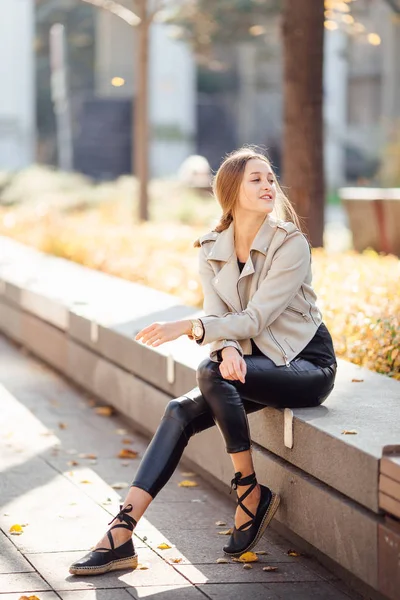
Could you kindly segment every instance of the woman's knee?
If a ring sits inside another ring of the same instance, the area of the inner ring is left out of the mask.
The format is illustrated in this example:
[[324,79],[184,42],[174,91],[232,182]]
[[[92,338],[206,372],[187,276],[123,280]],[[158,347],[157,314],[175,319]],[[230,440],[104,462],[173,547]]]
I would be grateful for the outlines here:
[[215,362],[208,358],[205,358],[199,365],[196,372],[196,376],[197,384],[201,390],[204,384],[209,384],[214,381],[218,380],[221,376],[219,368],[219,363]]

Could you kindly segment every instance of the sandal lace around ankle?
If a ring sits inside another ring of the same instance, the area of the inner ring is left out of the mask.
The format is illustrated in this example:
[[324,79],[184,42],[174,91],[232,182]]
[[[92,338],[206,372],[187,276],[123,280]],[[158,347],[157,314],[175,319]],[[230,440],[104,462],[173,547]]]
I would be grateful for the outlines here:
[[[123,505],[120,505],[120,512],[107,524],[110,525],[117,518],[120,522],[111,527],[107,532],[111,550],[115,549],[113,538],[111,534],[111,530],[119,527],[127,529],[132,532],[137,523],[137,522],[132,516],[128,514],[133,508],[132,504],[128,504],[125,508],[122,508]],[[96,551],[101,550],[105,550],[109,551],[110,549],[101,547],[102,548],[96,548]]]
[[241,496],[237,498],[237,503],[241,508],[251,519],[236,529],[240,531],[245,529],[251,525],[256,517],[246,506],[244,506],[243,502],[256,487],[257,485],[257,481],[256,476],[254,472],[246,477],[242,477],[242,472],[236,472],[234,477],[231,481],[231,487],[230,494],[233,488],[236,491],[238,486],[250,486]]

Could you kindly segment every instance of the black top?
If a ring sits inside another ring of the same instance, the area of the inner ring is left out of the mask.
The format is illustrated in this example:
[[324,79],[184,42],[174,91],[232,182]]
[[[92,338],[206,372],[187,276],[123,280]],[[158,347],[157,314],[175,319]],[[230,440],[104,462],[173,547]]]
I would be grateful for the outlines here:
[[[324,323],[321,323],[311,341],[307,345],[295,358],[302,358],[309,361],[318,366],[329,366],[336,362],[336,359],[331,336],[327,328]],[[252,350],[252,355],[264,355],[252,339],[251,338]],[[245,263],[243,263],[238,260],[239,269],[241,273]]]

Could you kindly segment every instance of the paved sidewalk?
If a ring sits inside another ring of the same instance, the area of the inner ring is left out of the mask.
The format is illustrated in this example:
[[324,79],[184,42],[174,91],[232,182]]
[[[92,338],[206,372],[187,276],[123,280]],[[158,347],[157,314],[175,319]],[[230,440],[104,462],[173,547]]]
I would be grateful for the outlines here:
[[[134,538],[142,568],[91,577],[71,576],[67,570],[71,562],[84,554],[100,539],[123,499],[147,444],[146,439],[131,430],[119,415],[103,416],[94,410],[99,404],[42,364],[0,336],[0,593],[0,600],[18,600],[22,596],[34,595],[41,600],[124,600],[135,598],[153,598],[159,600],[229,600],[248,598],[255,600],[344,600],[357,597],[312,558],[289,556],[287,552],[294,546],[270,530],[256,549],[266,551],[249,570],[238,563],[218,564],[216,559],[225,557],[221,550],[227,538],[217,532],[232,526],[234,503],[216,491],[198,475],[189,474],[182,464],[139,523]],[[117,456],[123,447],[139,452],[137,459],[122,459]],[[190,488],[179,487],[178,483],[185,479],[195,480],[199,486]],[[22,525],[23,534],[13,536],[9,531],[13,524]],[[157,547],[164,541],[172,548],[163,550]],[[277,566],[277,571],[262,571],[265,566]],[[216,526],[217,521],[225,522],[226,526]]]

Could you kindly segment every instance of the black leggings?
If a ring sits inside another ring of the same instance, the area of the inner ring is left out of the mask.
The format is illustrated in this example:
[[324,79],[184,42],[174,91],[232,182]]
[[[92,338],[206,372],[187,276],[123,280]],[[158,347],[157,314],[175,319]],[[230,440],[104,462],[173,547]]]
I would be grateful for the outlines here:
[[277,366],[266,356],[245,356],[247,371],[244,383],[224,379],[220,373],[219,364],[208,359],[202,361],[197,370],[197,387],[181,397],[170,401],[167,406],[163,418],[144,455],[132,485],[146,491],[154,498],[171,477],[191,436],[207,429],[216,424],[224,439],[228,454],[249,450],[251,443],[247,414],[260,410],[266,406],[298,408],[318,406],[328,397],[333,388],[336,372],[336,365],[321,368],[306,360],[299,358],[291,362],[289,366]]

